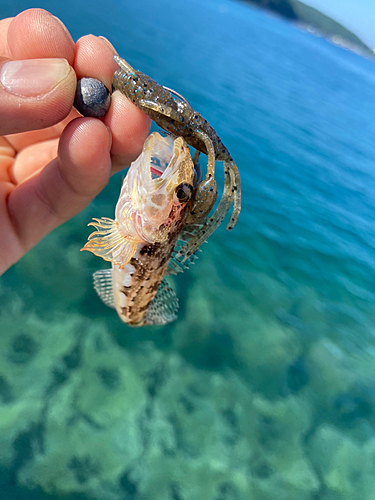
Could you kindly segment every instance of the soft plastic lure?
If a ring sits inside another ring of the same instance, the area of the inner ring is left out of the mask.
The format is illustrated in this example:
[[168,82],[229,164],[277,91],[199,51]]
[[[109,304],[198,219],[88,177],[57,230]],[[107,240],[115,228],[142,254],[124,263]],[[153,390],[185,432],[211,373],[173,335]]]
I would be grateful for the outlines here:
[[[200,201],[200,210],[190,222],[204,223],[202,228],[195,234],[179,252],[179,256],[184,260],[188,259],[199,247],[219,226],[233,203],[233,212],[227,229],[231,230],[234,226],[240,213],[241,199],[241,189],[238,169],[227,149],[215,131],[205,119],[197,112],[191,106],[180,94],[159,84],[143,73],[134,69],[121,57],[113,56],[120,68],[114,73],[112,84],[114,88],[121,92],[152,119],[160,127],[175,137],[183,137],[187,143],[196,150],[193,160],[197,165],[200,151],[208,155],[207,175],[198,185],[195,195],[195,199]],[[209,215],[216,201],[217,191],[215,176],[215,160],[223,162],[225,176],[223,193],[220,201],[214,213]]]

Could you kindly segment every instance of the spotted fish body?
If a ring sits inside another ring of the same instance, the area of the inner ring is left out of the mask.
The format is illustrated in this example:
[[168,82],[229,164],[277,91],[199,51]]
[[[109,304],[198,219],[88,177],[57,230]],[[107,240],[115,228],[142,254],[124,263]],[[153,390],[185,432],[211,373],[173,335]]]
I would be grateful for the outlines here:
[[115,308],[122,321],[133,326],[138,326],[167,323],[175,319],[178,306],[177,296],[163,278],[169,271],[170,261],[178,239],[184,227],[190,200],[192,195],[195,171],[188,146],[182,138],[163,137],[157,133],[152,133],[146,141],[141,155],[131,166],[124,180],[115,212],[115,221],[107,218],[96,219],[91,224],[98,230],[89,236],[89,240],[82,250],[87,250],[112,263],[112,269],[101,270],[94,273],[94,287],[103,302],[109,306]]
[[[177,298],[172,289],[163,280],[168,268],[169,261],[181,228],[181,224],[177,224],[169,234],[168,240],[163,243],[139,243],[135,254],[128,264],[121,269],[117,265],[112,265],[112,278],[115,301],[115,307],[120,318],[126,323],[133,326],[148,324],[158,324],[173,321],[176,317],[175,313],[178,306]],[[163,309],[162,311],[150,306],[158,289],[160,295],[158,307]],[[160,301],[161,296],[165,297],[163,303]]]

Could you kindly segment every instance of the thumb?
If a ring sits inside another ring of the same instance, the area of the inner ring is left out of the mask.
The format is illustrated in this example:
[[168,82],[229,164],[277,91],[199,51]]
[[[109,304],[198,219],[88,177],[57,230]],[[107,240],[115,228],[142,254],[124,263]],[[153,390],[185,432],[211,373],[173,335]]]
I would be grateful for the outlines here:
[[54,125],[66,117],[72,108],[76,87],[76,76],[74,71],[65,59],[50,58],[11,61],[2,59],[0,63],[0,135],[10,134],[45,128]]

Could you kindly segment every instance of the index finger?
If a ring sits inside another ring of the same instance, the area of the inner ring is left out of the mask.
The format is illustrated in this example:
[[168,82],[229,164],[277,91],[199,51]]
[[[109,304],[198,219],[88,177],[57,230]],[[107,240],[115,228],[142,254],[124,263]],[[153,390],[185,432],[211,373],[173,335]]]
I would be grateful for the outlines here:
[[67,60],[72,67],[75,56],[75,44],[65,25],[57,18],[48,12],[42,9],[33,8],[22,12],[10,21],[8,26],[7,35],[7,41],[9,53],[8,57],[14,60],[48,58],[62,58]]
[[[112,145],[111,150],[113,169],[115,171],[128,166],[140,153],[150,128],[150,120],[148,116],[135,106],[132,102],[116,91],[112,96],[110,109],[102,120],[112,132]],[[105,38],[88,35],[79,39],[76,43],[76,56],[74,67],[78,79],[85,77],[95,78],[103,82],[108,89],[112,89],[112,77],[118,67],[113,58],[116,52],[112,45]]]

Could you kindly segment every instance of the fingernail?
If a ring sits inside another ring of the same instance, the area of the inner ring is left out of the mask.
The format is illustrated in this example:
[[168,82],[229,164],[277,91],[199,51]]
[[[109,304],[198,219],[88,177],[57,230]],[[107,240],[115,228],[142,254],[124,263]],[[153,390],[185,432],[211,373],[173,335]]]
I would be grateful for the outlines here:
[[1,68],[0,73],[0,81],[3,87],[9,92],[16,95],[24,97],[33,97],[40,96],[47,93],[57,86],[63,79],[67,77],[70,71],[70,67],[68,63],[65,59],[49,58],[44,59],[36,59],[13,61],[6,62]]
[[103,40],[103,41],[107,43],[108,46],[112,49],[115,54],[117,54],[117,51],[116,50],[108,39],[103,36],[101,36],[97,37]]

